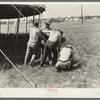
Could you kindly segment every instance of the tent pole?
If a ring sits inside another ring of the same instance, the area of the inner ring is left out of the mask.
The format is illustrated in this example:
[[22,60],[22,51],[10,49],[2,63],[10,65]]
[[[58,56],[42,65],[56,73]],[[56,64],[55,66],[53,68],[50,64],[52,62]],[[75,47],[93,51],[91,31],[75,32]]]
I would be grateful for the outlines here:
[[28,14],[27,5],[26,7],[26,15],[27,13],[26,22],[26,35],[27,33],[27,25],[28,21],[27,23],[28,19]]
[[39,25],[39,30],[40,28],[40,13],[39,15],[38,21]]
[[10,20],[9,18],[8,23],[7,34],[9,34],[9,28]]
[[27,33],[27,23],[28,17],[26,17],[26,35]]
[[1,18],[0,20],[0,35],[1,33]]
[[34,9],[33,16],[33,25],[35,21],[35,11]]
[[33,25],[35,21],[35,16],[33,14]]
[[41,30],[42,20],[42,14],[40,14],[40,28]]
[[42,19],[42,14],[39,14],[39,20],[38,18],[39,25],[39,29],[41,29]]
[[[18,38],[19,28],[20,16],[20,12],[18,18],[17,23],[17,27],[16,34],[15,47],[15,53],[17,50],[17,46]],[[20,7],[20,11],[21,13],[21,9]]]
[[83,23],[83,5],[81,5],[81,19],[82,17],[81,21],[82,19],[82,25]]

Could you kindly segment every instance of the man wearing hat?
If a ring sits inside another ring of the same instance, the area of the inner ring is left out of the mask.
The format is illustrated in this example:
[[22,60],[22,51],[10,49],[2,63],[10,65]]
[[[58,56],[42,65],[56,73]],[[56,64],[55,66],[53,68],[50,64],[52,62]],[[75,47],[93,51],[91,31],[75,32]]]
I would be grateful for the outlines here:
[[[52,30],[50,26],[50,23],[48,22],[44,24],[46,25],[45,26],[42,30],[42,34],[43,34],[45,39],[48,40],[50,33],[49,31]],[[52,56],[52,54],[50,52],[48,55],[49,64],[51,64]],[[46,42],[44,41],[40,42],[42,43],[42,55],[43,53]]]
[[59,70],[66,68],[72,68],[74,59],[74,54],[73,49],[71,45],[67,45],[67,46],[62,48],[58,55],[58,60],[55,66],[56,66],[56,69],[58,70],[61,69]]
[[44,35],[47,35],[45,36],[47,40],[48,38],[50,33],[49,32],[45,32],[45,31],[49,31],[52,30],[50,26],[50,23],[45,23],[45,27],[42,29],[42,33],[43,31]]

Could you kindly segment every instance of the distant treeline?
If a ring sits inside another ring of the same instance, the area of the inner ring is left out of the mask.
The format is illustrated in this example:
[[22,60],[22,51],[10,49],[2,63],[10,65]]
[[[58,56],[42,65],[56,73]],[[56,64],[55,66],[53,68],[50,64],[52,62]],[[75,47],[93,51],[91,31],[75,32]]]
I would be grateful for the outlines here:
[[100,17],[100,15],[90,16],[91,15],[87,15],[82,17],[80,16],[81,17],[77,16],[65,17],[64,18],[60,17],[56,18],[44,19],[42,20],[48,20],[50,22],[58,22],[71,21],[78,21],[82,19],[82,18],[86,20],[89,19],[99,19]]
[[[43,17],[42,22],[45,22],[43,23],[48,22],[63,22],[68,20],[69,21],[77,21],[82,19],[82,18],[86,20],[89,19],[99,19],[100,17],[100,15],[95,15],[89,16],[91,15],[86,15],[82,17],[81,16],[77,16],[65,17],[61,18],[63,17],[52,18],[54,17],[48,19],[44,18]],[[28,25],[29,24],[33,22],[33,19],[28,19],[30,20],[27,20]],[[3,24],[8,24],[8,22],[9,21],[1,21],[0,23]],[[21,20],[20,23],[22,24],[26,23],[26,22],[25,18],[24,20]],[[16,23],[16,21],[10,21],[9,23],[12,24]],[[38,19],[34,20],[37,21],[38,21]]]
[[93,16],[88,15],[84,16],[84,19],[90,19],[95,18],[99,19],[100,17],[100,15],[96,16]]

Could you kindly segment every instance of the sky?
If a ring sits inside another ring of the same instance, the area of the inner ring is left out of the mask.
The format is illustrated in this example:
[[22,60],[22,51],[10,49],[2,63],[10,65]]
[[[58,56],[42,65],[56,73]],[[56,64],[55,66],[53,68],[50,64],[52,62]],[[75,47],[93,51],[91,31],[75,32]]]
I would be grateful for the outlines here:
[[[81,16],[81,4],[59,4],[53,3],[55,4],[51,4],[47,3],[49,4],[45,4],[46,8],[46,10],[44,13],[43,11],[42,18],[48,18],[55,17],[53,18],[60,17],[66,17],[77,16]],[[86,5],[88,4],[83,4],[83,16],[88,15],[100,15],[100,3],[99,4],[95,4],[89,5],[91,4]],[[29,17],[29,19],[32,19],[34,17]],[[38,17],[37,15],[36,19]]]
[[[63,4],[55,5],[57,4],[53,5],[48,5],[50,4],[46,5],[46,10],[43,14],[43,18],[58,17],[66,17],[77,16],[81,16],[81,5],[77,4],[79,5],[73,5],[69,4],[71,5],[66,4],[68,5]],[[83,5],[83,13],[84,17],[86,15],[100,15],[100,5]]]

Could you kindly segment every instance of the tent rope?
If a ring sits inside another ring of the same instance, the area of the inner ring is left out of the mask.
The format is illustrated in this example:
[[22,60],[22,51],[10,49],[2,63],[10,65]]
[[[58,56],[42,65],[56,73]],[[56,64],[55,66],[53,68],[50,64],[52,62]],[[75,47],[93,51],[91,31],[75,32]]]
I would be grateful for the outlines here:
[[36,10],[41,14],[41,13],[36,7],[32,5],[33,8],[32,9],[34,8]]
[[59,17],[59,15],[58,15],[53,11],[51,9],[47,8],[47,11],[56,17]]
[[15,7],[12,3],[12,5],[17,11],[19,13],[24,17],[26,17],[17,9],[19,8]]
[[[41,14],[41,13],[35,6],[31,5],[33,6],[31,7],[33,10],[34,10],[35,9]],[[52,13],[48,10],[46,10],[52,15],[54,14],[51,14]],[[48,16],[47,13],[46,15]],[[41,19],[42,21],[42,16]],[[33,7],[34,7],[34,9],[33,8],[32,7]]]
[[[40,22],[39,30],[40,28],[41,30],[41,23],[42,18],[41,13],[36,7],[32,5],[31,9],[32,7],[33,11],[35,9],[36,10],[39,12],[39,19],[38,19]],[[33,9],[33,8],[34,8],[34,9]]]
[[[55,16],[56,17],[60,17],[58,15],[48,8],[46,9],[49,13],[50,14],[54,17]],[[53,26],[57,28],[60,27],[58,23],[58,27],[54,25]],[[48,16],[47,13],[46,15]]]
[[[9,62],[17,71],[21,74],[28,84],[32,87],[34,87],[32,83],[27,79],[29,78],[25,78],[27,77],[23,74],[21,72],[17,67],[17,66],[12,63],[10,59],[6,56],[2,50],[0,48],[0,51],[3,55]],[[37,88],[37,84],[35,84],[35,88]]]

